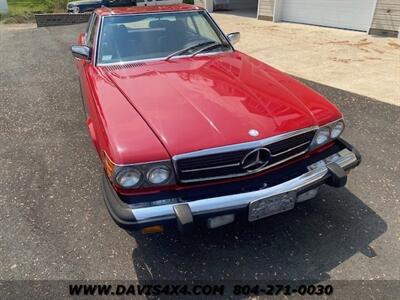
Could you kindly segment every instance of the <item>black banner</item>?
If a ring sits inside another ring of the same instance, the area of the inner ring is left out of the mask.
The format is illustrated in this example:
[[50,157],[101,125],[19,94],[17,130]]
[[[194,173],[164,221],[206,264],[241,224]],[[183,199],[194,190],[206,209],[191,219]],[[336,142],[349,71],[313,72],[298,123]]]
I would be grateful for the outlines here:
[[0,281],[0,299],[59,299],[84,297],[89,298],[130,298],[195,298],[199,299],[208,298],[229,298],[246,299],[250,297],[269,298],[297,298],[348,299],[397,299],[400,294],[400,281],[389,280],[353,281],[328,281],[320,283],[309,281],[305,282],[299,281],[208,281],[189,282],[181,281],[151,281],[147,282],[127,281],[67,281],[63,280],[45,281]]

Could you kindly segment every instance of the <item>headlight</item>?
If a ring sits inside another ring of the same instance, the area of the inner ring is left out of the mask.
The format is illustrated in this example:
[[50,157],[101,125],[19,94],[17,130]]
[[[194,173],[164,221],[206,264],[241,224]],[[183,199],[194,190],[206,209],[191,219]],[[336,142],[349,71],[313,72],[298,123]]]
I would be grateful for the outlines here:
[[146,177],[149,182],[153,184],[162,184],[166,182],[167,182],[170,177],[171,172],[170,171],[166,166],[161,166],[163,167],[156,167],[149,170]]
[[327,142],[330,136],[330,132],[329,128],[325,127],[321,128],[320,129],[317,133],[314,140],[316,146],[317,145],[322,145]]
[[125,168],[127,169],[122,169],[117,175],[115,179],[119,186],[120,186],[127,189],[136,187],[141,182],[142,176],[142,175],[138,170],[130,168]]
[[330,137],[333,139],[335,139],[337,138],[343,133],[344,129],[344,122],[342,121],[338,121],[334,126],[331,131]]
[[105,172],[110,180],[112,182],[123,189],[133,189],[148,188],[166,185],[171,185],[176,183],[175,175],[174,175],[172,162],[169,160],[165,160],[161,161],[140,163],[128,165],[120,165],[112,161],[104,151],[103,153],[103,163]]
[[343,133],[345,126],[343,120],[337,120],[339,121],[332,122],[324,126],[321,126],[318,130],[311,144],[310,148],[311,150],[323,145],[337,138]]
[[72,6],[72,12],[75,13],[79,13],[80,9],[78,6],[74,6],[73,8]]

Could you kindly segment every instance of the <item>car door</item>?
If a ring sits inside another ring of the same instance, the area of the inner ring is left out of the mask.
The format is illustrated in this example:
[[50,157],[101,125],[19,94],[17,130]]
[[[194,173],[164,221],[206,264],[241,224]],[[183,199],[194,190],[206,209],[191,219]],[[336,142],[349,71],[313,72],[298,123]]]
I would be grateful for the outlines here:
[[89,24],[84,43],[86,46],[92,49],[92,55],[91,60],[79,60],[78,64],[80,65],[78,67],[80,75],[80,86],[83,100],[83,104],[86,117],[87,118],[89,117],[90,113],[89,109],[90,105],[89,104],[92,96],[91,89],[90,74],[92,70],[95,63],[94,51],[97,31],[99,24],[100,18],[95,12],[92,16],[90,24]]
[[[79,45],[86,45],[86,40],[89,34],[94,18],[95,13],[92,13],[87,24],[87,27],[84,33],[80,35],[78,42]],[[76,64],[79,74],[81,73],[83,65],[85,61],[80,59],[76,59]]]

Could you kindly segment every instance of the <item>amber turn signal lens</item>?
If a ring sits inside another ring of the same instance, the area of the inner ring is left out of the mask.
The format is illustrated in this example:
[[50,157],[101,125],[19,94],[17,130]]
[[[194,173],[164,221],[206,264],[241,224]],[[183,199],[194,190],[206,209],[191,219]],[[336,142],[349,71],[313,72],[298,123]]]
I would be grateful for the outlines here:
[[112,162],[104,152],[103,158],[103,162],[105,171],[108,177],[111,178],[111,177],[113,173],[114,168],[114,164]]
[[164,231],[164,227],[161,225],[154,225],[156,226],[147,227],[142,230],[143,234],[145,234],[160,233]]

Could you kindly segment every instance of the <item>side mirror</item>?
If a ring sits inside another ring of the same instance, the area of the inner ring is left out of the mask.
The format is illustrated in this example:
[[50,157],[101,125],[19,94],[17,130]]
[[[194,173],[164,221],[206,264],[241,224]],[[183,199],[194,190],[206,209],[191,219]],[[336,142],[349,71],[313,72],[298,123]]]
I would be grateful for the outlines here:
[[85,43],[86,37],[86,33],[82,33],[79,35],[78,44],[80,45],[84,45]]
[[230,43],[233,45],[239,42],[240,40],[240,32],[233,32],[235,33],[231,33],[227,35],[227,37]]
[[76,58],[86,60],[90,60],[91,58],[91,48],[90,48],[86,46],[72,46],[71,49],[72,55]]

